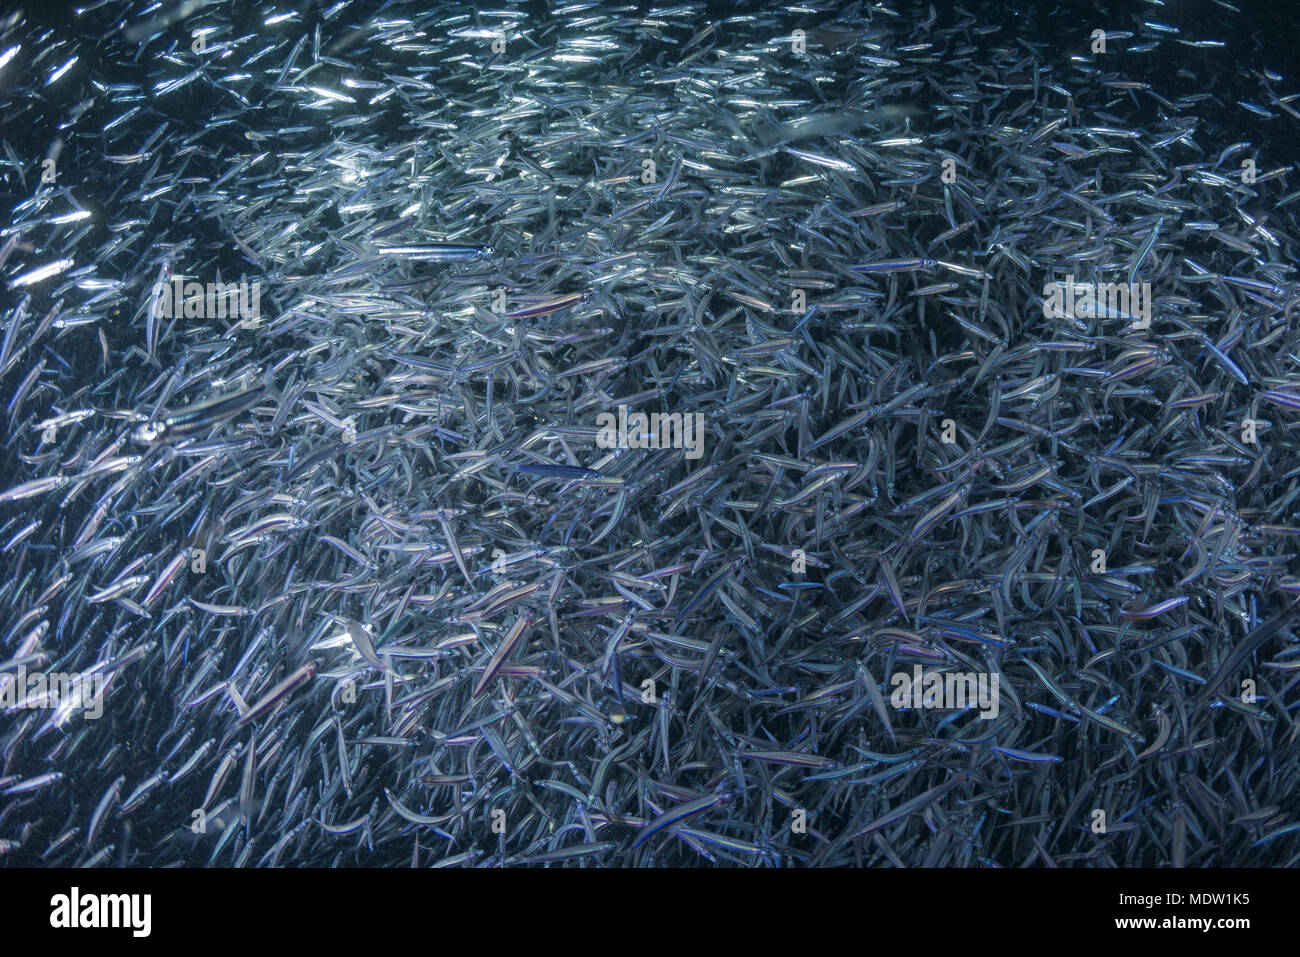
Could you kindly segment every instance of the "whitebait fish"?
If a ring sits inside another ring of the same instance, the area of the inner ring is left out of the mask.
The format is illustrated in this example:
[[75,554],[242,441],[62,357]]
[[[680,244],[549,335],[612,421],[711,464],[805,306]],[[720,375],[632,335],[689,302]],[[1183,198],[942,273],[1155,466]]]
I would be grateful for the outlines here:
[[0,18],[0,574],[0,859],[17,867],[206,867],[1295,868],[1299,863],[1300,288],[1294,18],[1238,2],[1109,4],[1102,24],[1086,0],[602,4],[594,0],[490,5],[339,0],[319,5],[85,0],[66,18],[33,4]]
[[142,444],[173,441],[203,433],[227,421],[249,408],[265,395],[265,387],[258,386],[241,392],[217,397],[185,408],[138,426],[132,433],[133,440]]
[[379,256],[437,262],[465,262],[490,259],[495,254],[491,246],[461,245],[446,243],[425,243],[408,245],[375,247]]

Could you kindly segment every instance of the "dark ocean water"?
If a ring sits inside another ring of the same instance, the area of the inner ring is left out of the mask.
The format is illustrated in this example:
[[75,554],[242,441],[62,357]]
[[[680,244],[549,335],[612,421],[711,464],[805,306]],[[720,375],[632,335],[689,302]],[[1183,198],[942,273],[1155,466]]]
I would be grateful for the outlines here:
[[[0,675],[58,674],[95,693],[0,702],[0,863],[27,866],[566,864],[593,866],[1292,866],[1300,855],[1294,738],[1300,387],[1297,6],[1289,3],[897,3],[424,5],[417,3],[33,6],[0,22],[0,397],[7,417],[0,475]],[[259,283],[260,316],[161,315],[156,291],[173,277]],[[1042,302],[1066,275],[1096,285],[1150,285],[1148,327],[1134,305],[1048,316]],[[991,699],[907,698],[913,668],[996,688]],[[632,426],[609,448],[599,429],[623,407],[679,417],[678,427]]]

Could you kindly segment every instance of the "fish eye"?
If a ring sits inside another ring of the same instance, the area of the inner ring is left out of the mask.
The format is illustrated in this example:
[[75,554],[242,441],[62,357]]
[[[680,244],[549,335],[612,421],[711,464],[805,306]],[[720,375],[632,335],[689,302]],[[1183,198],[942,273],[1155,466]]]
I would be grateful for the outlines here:
[[157,422],[146,422],[133,430],[132,435],[133,441],[140,444],[150,444],[156,441],[160,437],[163,432],[164,428],[162,424]]

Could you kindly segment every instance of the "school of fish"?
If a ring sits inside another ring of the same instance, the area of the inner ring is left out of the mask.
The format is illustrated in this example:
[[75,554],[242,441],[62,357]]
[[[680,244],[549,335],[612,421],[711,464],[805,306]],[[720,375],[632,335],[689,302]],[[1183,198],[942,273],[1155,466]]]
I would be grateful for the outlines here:
[[[0,695],[0,864],[24,866],[1293,866],[1300,861],[1300,649],[1292,630],[1300,596],[1299,186],[1294,167],[1300,88],[1280,63],[1228,61],[1242,11],[1219,0],[1198,15],[1148,0],[1111,22],[996,11],[994,2],[800,0],[761,11],[691,2],[464,4],[93,0],[65,18],[31,8],[0,19],[0,403]],[[995,706],[898,704],[896,674],[980,675]],[[1051,282],[1150,288],[1146,303],[1047,309]],[[190,284],[252,284],[254,309],[221,311],[183,291]],[[22,697],[33,673],[70,675],[79,695]]]

